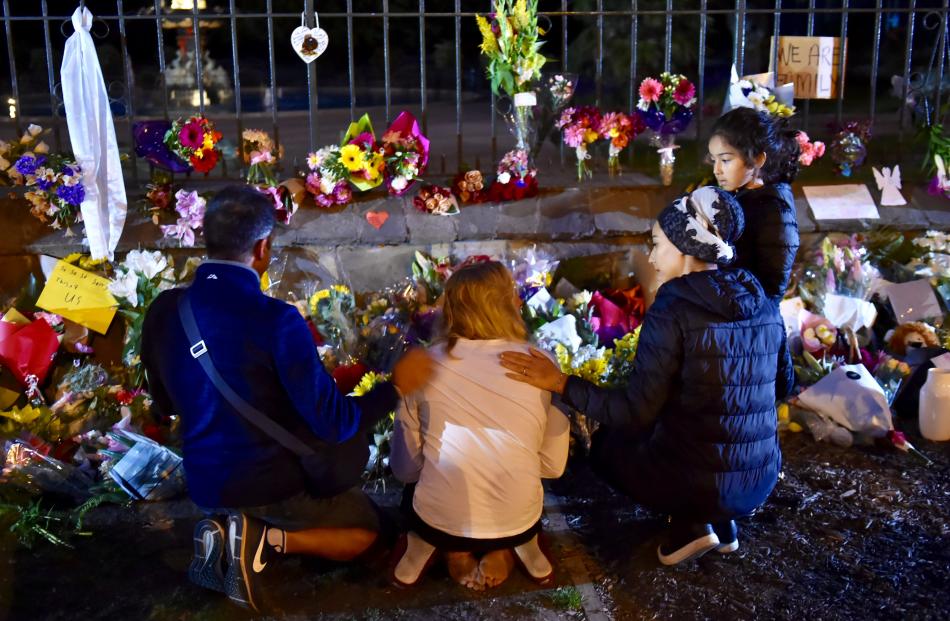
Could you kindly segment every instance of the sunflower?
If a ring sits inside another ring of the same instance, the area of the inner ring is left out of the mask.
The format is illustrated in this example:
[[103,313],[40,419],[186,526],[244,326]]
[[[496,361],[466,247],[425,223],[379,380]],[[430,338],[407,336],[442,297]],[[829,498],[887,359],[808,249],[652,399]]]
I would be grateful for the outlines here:
[[340,150],[340,160],[351,173],[364,169],[366,165],[365,154],[361,148],[357,145],[350,144],[343,146]]

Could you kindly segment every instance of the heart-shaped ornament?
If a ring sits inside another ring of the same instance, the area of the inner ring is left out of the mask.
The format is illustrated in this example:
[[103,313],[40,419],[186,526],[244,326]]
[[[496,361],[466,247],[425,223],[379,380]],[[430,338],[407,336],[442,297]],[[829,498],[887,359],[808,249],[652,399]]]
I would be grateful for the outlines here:
[[328,35],[325,30],[319,27],[311,28],[304,26],[300,26],[294,30],[291,36],[291,41],[293,48],[303,61],[309,64],[323,54],[328,45]]
[[389,218],[389,213],[384,211],[368,211],[365,215],[366,220],[378,231]]

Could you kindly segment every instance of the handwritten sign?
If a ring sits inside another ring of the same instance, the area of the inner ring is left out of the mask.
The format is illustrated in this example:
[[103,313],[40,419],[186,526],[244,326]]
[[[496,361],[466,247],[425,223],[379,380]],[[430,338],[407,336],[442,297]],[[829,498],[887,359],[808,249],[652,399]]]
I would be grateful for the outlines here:
[[108,290],[109,280],[59,260],[51,273],[37,302],[38,307],[48,312],[55,313],[101,334],[105,334],[115,314],[118,303]]
[[841,185],[804,186],[803,191],[816,220],[876,219],[880,217],[875,203],[867,187],[862,184],[845,184]]
[[[839,71],[841,64],[841,54],[847,54],[847,39],[842,47],[840,37],[814,37],[780,36],[779,41],[777,70],[771,67],[775,72],[777,84],[794,83],[795,99],[831,99],[841,97],[844,93],[838,93]],[[772,40],[774,46],[774,36]]]

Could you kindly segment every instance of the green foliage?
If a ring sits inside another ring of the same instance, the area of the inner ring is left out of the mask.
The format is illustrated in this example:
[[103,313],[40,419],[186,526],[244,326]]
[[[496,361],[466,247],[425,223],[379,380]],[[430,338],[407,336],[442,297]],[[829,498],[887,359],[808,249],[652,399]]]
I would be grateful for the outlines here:
[[550,593],[549,597],[552,603],[557,609],[575,611],[579,612],[583,610],[582,597],[576,587],[570,586],[568,587],[560,587]]

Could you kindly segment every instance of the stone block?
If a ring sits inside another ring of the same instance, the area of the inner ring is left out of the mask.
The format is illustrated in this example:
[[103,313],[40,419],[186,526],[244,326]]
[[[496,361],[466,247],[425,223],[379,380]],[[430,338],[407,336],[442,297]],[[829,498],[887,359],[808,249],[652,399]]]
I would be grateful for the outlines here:
[[314,208],[299,209],[291,222],[290,229],[293,233],[293,243],[299,245],[335,245],[356,243],[358,239],[360,217],[358,205],[351,205],[339,211],[325,211]]
[[[359,205],[358,242],[364,244],[402,244],[408,240],[408,232],[405,212],[403,208],[403,199],[393,199],[383,198],[364,202]],[[388,216],[385,221],[378,229],[369,222],[368,217],[371,213],[381,214],[385,212]]]
[[503,260],[507,258],[508,254],[509,243],[504,240],[478,241],[460,241],[452,243],[450,255],[461,260],[473,255],[485,255],[497,260]]
[[[902,206],[880,206],[879,211],[881,216],[880,223],[886,224],[890,227],[903,230],[918,230],[927,228],[929,225],[929,221],[925,212],[910,205]],[[950,213],[947,213],[948,217],[948,223],[950,223]]]
[[498,228],[498,205],[490,203],[482,203],[465,206],[461,206],[460,213],[454,217],[457,233],[457,239],[464,240],[494,239]]
[[533,238],[539,236],[539,221],[538,198],[534,197],[529,199],[499,203],[497,207],[496,237],[503,238]]
[[668,191],[662,188],[592,188],[590,192],[590,207],[597,233],[611,235],[649,232],[653,221],[666,202]]
[[811,210],[805,198],[796,198],[795,203],[796,215],[800,233],[814,232],[817,227],[815,221],[812,217]]
[[544,192],[539,198],[539,237],[549,239],[581,239],[593,236],[595,232],[594,218],[590,211],[589,198],[589,192],[584,188],[568,188],[563,191],[557,192]]
[[410,276],[415,251],[423,248],[409,245],[361,247],[342,247],[336,249],[336,258],[342,278],[355,292],[378,290],[396,284]]
[[428,244],[453,242],[457,237],[457,222],[460,214],[448,216],[433,215],[421,212],[414,207],[411,199],[405,199],[404,204],[405,218],[409,236],[409,243],[423,245]]

